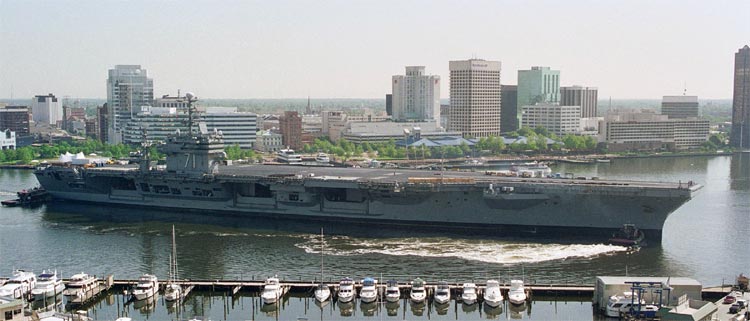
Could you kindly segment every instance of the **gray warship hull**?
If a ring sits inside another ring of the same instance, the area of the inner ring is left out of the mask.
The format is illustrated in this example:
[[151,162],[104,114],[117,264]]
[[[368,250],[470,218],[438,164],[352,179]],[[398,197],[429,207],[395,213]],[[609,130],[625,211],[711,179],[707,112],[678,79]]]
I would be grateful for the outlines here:
[[479,172],[438,172],[434,171],[256,165],[220,166],[212,174],[188,175],[162,170],[143,170],[125,167],[106,167],[88,168],[65,166],[51,166],[34,171],[40,183],[55,199],[199,212],[208,215],[241,215],[251,219],[255,217],[334,222],[349,224],[380,224],[415,228],[475,231],[499,235],[533,234],[544,235],[550,233],[577,236],[583,231],[593,234],[606,235],[626,224],[636,224],[651,239],[660,240],[662,229],[667,216],[691,198],[701,186],[696,184],[598,180],[498,177]]

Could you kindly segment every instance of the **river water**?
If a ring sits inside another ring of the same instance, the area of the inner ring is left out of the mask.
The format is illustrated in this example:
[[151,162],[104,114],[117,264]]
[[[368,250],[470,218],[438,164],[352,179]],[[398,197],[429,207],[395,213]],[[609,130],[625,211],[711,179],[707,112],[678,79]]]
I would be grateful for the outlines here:
[[[632,253],[621,247],[587,243],[579,244],[546,239],[501,239],[460,235],[419,234],[408,231],[381,234],[376,231],[351,235],[325,235],[325,279],[335,280],[343,276],[409,280],[419,276],[429,281],[444,280],[457,283],[474,280],[523,278],[529,283],[592,284],[596,275],[683,276],[695,278],[707,286],[730,282],[741,272],[750,273],[750,153],[731,156],[615,159],[609,164],[561,164],[553,167],[554,172],[573,172],[577,176],[595,176],[615,179],[696,182],[705,185],[696,197],[669,216],[664,227],[662,243]],[[43,269],[55,269],[66,277],[81,271],[97,275],[114,274],[116,278],[135,278],[144,273],[153,273],[162,278],[167,277],[171,226],[175,224],[180,277],[192,279],[260,279],[274,275],[290,280],[320,278],[320,235],[301,232],[290,222],[256,221],[227,217],[59,203],[33,208],[0,208],[0,276],[8,276],[15,267],[39,272]],[[567,313],[557,314],[560,304],[585,319],[591,319],[590,302],[586,299],[572,302],[536,301],[531,319],[571,319]],[[38,184],[31,171],[0,169],[0,198],[12,198],[15,191]],[[319,320],[322,314],[306,314],[304,299],[292,298],[280,313],[282,319],[305,317]],[[222,320],[225,309],[220,307],[217,312],[191,311],[186,316],[199,314]],[[202,302],[227,299],[198,295],[194,299]],[[105,303],[100,303],[101,313],[118,314]],[[263,313],[255,317],[251,314],[237,319],[280,317]],[[406,319],[428,319],[426,311],[423,317],[407,313]],[[241,298],[236,304],[252,305],[252,298]],[[451,319],[474,318],[447,313]],[[337,309],[323,319],[334,319]],[[433,312],[429,319],[442,317]]]

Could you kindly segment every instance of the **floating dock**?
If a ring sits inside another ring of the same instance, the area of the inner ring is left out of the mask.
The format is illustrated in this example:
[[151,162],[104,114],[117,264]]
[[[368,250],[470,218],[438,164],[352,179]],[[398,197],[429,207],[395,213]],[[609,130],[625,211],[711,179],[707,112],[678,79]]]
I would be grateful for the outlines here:
[[[71,306],[79,306],[84,305],[96,299],[100,296],[106,293],[113,287],[115,283],[114,278],[111,274],[103,280],[99,280],[96,286],[92,287],[85,291],[81,292],[84,295],[74,296],[67,296],[68,299],[67,304]],[[67,284],[67,280],[63,281]]]

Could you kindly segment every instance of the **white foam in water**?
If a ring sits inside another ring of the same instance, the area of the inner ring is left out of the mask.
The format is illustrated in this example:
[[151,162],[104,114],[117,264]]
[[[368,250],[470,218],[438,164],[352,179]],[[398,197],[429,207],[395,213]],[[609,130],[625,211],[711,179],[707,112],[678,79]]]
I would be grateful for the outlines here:
[[[326,255],[345,256],[369,254],[375,253],[380,254],[398,256],[449,257],[490,263],[507,264],[532,263],[546,261],[593,257],[605,254],[628,251],[626,247],[601,244],[561,244],[529,243],[487,240],[421,238],[377,239],[336,238],[326,240]],[[319,253],[320,248],[314,237],[310,237],[307,242],[299,243],[295,245],[309,253]]]

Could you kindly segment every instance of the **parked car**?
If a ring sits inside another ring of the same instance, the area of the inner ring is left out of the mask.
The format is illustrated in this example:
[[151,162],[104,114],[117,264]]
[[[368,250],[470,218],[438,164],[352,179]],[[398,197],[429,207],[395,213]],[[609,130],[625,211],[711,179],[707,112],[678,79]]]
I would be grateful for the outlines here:
[[742,307],[737,303],[730,305],[729,312],[731,314],[735,314],[741,311],[742,309]]
[[723,303],[724,304],[730,304],[735,303],[736,299],[735,297],[731,295],[728,295],[724,298]]
[[743,308],[747,307],[747,300],[743,299],[736,299],[736,303],[740,305],[741,308]]

